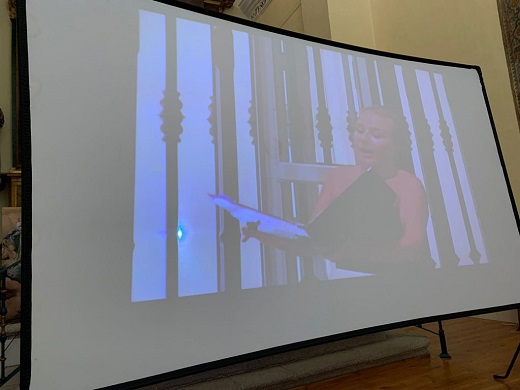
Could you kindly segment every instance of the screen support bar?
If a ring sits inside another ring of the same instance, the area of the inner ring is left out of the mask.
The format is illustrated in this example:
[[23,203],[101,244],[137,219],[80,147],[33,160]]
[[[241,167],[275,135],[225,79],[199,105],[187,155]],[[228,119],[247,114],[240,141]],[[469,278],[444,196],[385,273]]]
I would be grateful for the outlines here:
[[503,375],[494,375],[492,376],[496,379],[507,379],[514,365],[519,353],[520,353],[520,343],[519,343],[516,350],[514,355],[510,363],[506,373]]
[[435,334],[439,336],[439,340],[441,348],[441,352],[439,355],[440,358],[445,359],[451,359],[451,355],[448,353],[446,339],[444,329],[443,331],[442,321],[438,321],[439,328],[438,332],[435,332],[428,329],[424,328],[422,324],[417,325],[417,327],[433,334]]

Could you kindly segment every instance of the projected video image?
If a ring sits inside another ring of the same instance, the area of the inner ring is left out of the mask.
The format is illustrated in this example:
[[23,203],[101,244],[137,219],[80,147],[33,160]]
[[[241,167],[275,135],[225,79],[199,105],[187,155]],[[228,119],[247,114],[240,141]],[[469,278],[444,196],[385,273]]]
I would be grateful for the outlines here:
[[[464,143],[478,129],[459,119],[464,106],[453,94],[460,87],[450,69],[319,45],[263,32],[252,35],[239,26],[233,29],[141,10],[137,84],[135,193],[132,301],[164,299],[172,286],[179,297],[337,279],[370,278],[387,272],[434,272],[439,269],[488,263],[488,256],[474,193]],[[487,132],[490,123],[481,123]]]

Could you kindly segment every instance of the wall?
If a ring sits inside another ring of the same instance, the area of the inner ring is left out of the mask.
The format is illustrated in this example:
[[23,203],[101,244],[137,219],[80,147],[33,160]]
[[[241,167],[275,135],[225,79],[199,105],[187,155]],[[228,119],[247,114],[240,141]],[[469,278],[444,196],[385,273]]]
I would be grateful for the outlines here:
[[301,4],[300,0],[272,0],[268,7],[258,18],[257,23],[266,24],[273,26],[278,27],[291,31],[295,31],[299,32],[303,31],[303,22],[301,12]]
[[[301,2],[302,0],[272,0],[255,22],[295,32],[303,32],[304,30]],[[237,0],[231,8],[226,10],[225,13],[234,16],[241,18],[246,18],[237,5],[238,1]]]
[[358,46],[370,48],[375,48],[375,40],[372,16],[372,10],[370,1],[362,0],[328,0],[329,18],[330,22],[331,36],[332,40]]

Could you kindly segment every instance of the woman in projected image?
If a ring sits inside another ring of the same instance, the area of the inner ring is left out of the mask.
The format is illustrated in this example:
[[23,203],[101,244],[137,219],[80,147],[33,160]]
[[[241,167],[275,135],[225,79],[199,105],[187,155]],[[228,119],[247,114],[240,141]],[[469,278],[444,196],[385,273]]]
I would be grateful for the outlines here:
[[[336,167],[325,180],[313,213],[313,222],[339,198],[369,173],[376,178],[372,182],[359,189],[360,198],[353,200],[355,205],[354,220],[349,227],[351,232],[343,238],[339,248],[327,256],[340,268],[358,269],[377,272],[387,265],[426,265],[429,257],[426,240],[426,227],[428,219],[428,208],[423,184],[416,176],[402,169],[405,164],[400,161],[410,157],[410,136],[405,118],[382,106],[375,106],[361,110],[355,126],[350,133],[350,138],[355,155],[356,165]],[[378,178],[385,186],[373,187],[374,183]],[[382,194],[386,188],[390,189],[389,195]]]
[[399,159],[410,155],[410,138],[405,118],[380,105],[361,110],[354,129],[350,129],[350,138],[355,155],[356,165],[335,167],[325,180],[310,221],[305,227],[315,244],[312,248],[308,246],[263,235],[250,224],[243,229],[244,241],[253,236],[266,244],[300,255],[319,255],[335,262],[337,268],[376,273],[392,268],[412,267],[428,265],[428,252],[426,240],[426,228],[428,217],[428,208],[423,185],[416,176],[402,169]]

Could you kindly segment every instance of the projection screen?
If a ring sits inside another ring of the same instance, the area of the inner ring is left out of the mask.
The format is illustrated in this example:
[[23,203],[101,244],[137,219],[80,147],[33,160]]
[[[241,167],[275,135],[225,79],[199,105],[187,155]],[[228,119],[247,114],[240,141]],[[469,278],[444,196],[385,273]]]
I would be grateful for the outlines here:
[[148,0],[26,0],[26,6],[31,129],[32,192],[24,197],[32,206],[32,218],[23,225],[32,234],[32,264],[31,385],[36,389],[100,388],[200,366],[207,368],[233,356],[239,360],[273,348],[274,352],[333,336],[344,337],[426,321],[513,308],[520,300],[517,282],[520,277],[518,220],[479,68],[378,52],[257,26],[251,23]]

